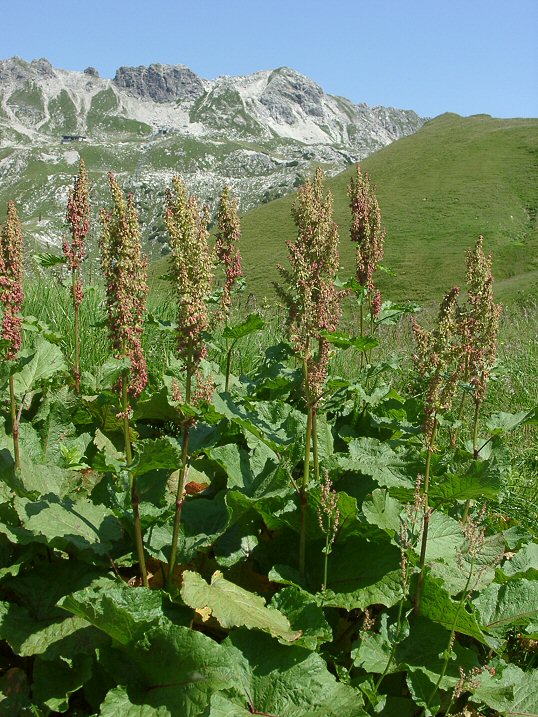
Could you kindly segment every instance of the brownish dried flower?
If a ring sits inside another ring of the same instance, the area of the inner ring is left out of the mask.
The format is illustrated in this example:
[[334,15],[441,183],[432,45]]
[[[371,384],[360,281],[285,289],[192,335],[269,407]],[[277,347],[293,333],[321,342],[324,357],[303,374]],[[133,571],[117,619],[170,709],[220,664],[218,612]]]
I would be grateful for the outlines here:
[[138,214],[134,206],[132,195],[126,199],[114,175],[109,172],[108,177],[114,205],[110,211],[101,210],[102,231],[100,240],[101,266],[105,282],[107,301],[109,334],[115,350],[120,357],[130,357],[131,365],[129,377],[129,393],[136,399],[147,384],[147,369],[141,343],[148,287],[147,282],[147,258],[142,255]]
[[0,227],[0,300],[3,305],[3,313],[1,333],[1,338],[6,342],[5,353],[5,360],[15,360],[21,345],[21,314],[23,299],[23,249],[21,227],[14,202],[10,201],[8,206],[6,223]]
[[[288,308],[288,328],[290,340],[298,357],[306,363],[307,382],[305,387],[307,404],[313,407],[319,400],[326,375],[331,345],[319,333],[324,330],[333,331],[337,328],[341,311],[341,294],[335,286],[335,280],[339,266],[338,241],[338,228],[333,219],[333,202],[331,193],[324,195],[324,173],[319,167],[313,180],[309,180],[299,190],[297,199],[292,208],[292,212],[298,231],[297,240],[288,242],[290,268],[278,267],[285,284],[276,286],[277,292]],[[317,352],[313,349],[317,343]]]
[[460,291],[458,287],[453,287],[445,296],[440,307],[437,326],[433,331],[426,330],[414,320],[412,324],[416,345],[416,350],[412,357],[420,376],[427,381],[427,387],[425,401],[425,432],[429,442],[431,441],[435,417],[441,412],[449,410],[463,371],[463,355],[459,331],[459,310],[457,299]]
[[[209,325],[208,301],[213,283],[213,264],[208,241],[209,233],[207,228],[209,213],[207,206],[201,208],[196,197],[189,195],[181,178],[177,176],[172,179],[172,190],[167,193],[165,221],[169,236],[169,266],[177,302],[177,331],[178,351],[185,364],[187,375],[191,377],[197,376],[200,399],[209,399],[212,392],[204,382],[198,369],[199,363],[207,354],[204,333]],[[192,398],[189,390],[186,399],[188,403]]]
[[378,265],[383,259],[386,230],[381,225],[381,213],[375,192],[370,183],[368,173],[362,174],[361,167],[357,165],[357,178],[352,177],[348,186],[348,193],[352,215],[352,222],[350,230],[351,240],[357,244],[356,261],[356,277],[359,283],[372,294],[374,290],[373,276]]
[[[89,202],[89,181],[84,161],[81,157],[79,167],[79,173],[74,182],[74,186],[69,195],[66,213],[66,220],[70,228],[71,238],[71,245],[66,239],[63,243],[63,251],[71,272],[79,271],[85,256],[85,241],[89,228],[90,207]],[[81,285],[77,295],[79,299],[79,305],[82,298],[82,290]]]
[[475,401],[480,402],[484,400],[491,369],[496,361],[498,327],[502,309],[501,305],[494,302],[493,290],[492,260],[491,255],[485,256],[483,249],[483,237],[479,236],[474,249],[470,249],[467,253],[467,269],[466,278],[468,290],[467,304],[468,308],[463,317],[461,330],[467,355],[467,377],[474,390]]
[[229,187],[225,186],[219,199],[218,216],[218,229],[216,237],[215,250],[217,257],[224,267],[225,277],[219,314],[219,320],[227,321],[230,313],[232,288],[237,281],[242,275],[241,258],[239,247],[240,233],[240,223],[238,213],[238,200],[232,196]]

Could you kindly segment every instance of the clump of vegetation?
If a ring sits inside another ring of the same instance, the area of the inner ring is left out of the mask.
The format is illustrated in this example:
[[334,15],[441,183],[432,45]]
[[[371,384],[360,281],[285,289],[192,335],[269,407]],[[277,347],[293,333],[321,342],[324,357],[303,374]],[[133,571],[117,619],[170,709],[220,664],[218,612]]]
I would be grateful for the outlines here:
[[[208,242],[208,213],[175,177],[163,210],[169,237],[169,300],[146,312],[148,288],[135,203],[109,174],[112,207],[101,213],[101,262],[104,286],[85,286],[86,301],[79,303],[82,351],[73,382],[66,358],[76,320],[69,309],[83,279],[82,253],[70,244],[78,272],[67,289],[60,281],[49,294],[61,310],[54,313],[30,292],[36,316],[22,316],[22,235],[13,205],[0,235],[0,292],[3,306],[0,423],[0,638],[2,642],[0,705],[5,714],[165,714],[192,717],[258,714],[286,717],[358,717],[380,715],[537,714],[538,569],[536,527],[520,520],[509,499],[514,479],[507,444],[538,423],[536,405],[514,413],[494,408],[485,388],[502,378],[495,363],[500,309],[493,299],[491,265],[480,238],[468,255],[466,303],[455,287],[447,293],[432,324],[413,322],[415,347],[402,375],[383,347],[389,332],[416,307],[378,300],[373,279],[384,237],[372,189],[351,185],[360,207],[351,220],[361,238],[357,274],[346,281],[338,279],[338,232],[321,170],[299,191],[293,211],[298,236],[289,245],[289,267],[280,269],[286,319],[266,317],[253,313],[232,324],[232,290],[240,272],[238,217],[231,196],[223,194],[217,251],[225,271],[223,293],[213,293],[215,259]],[[343,289],[370,308],[370,333],[360,321],[346,333],[338,326]],[[245,370],[232,373],[231,350],[240,339],[245,349],[236,360]],[[345,376],[333,369],[344,351]],[[109,342],[98,343],[106,318]],[[84,234],[77,219],[74,240]]]

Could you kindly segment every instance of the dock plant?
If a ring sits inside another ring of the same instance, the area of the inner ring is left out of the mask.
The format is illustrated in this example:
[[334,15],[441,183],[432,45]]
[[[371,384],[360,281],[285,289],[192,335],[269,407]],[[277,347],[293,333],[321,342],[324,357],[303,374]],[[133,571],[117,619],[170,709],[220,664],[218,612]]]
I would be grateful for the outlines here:
[[[11,200],[8,205],[6,222],[0,228],[0,301],[3,306],[0,353],[5,361],[12,363],[16,360],[20,349],[22,340],[21,317],[23,298],[23,243],[21,227],[16,208],[15,203]],[[10,370],[9,380],[10,402],[10,411],[15,467],[20,469],[19,427],[20,413],[17,409],[13,374]]]
[[288,241],[289,268],[278,266],[283,282],[276,287],[287,308],[287,325],[289,338],[299,363],[303,369],[303,388],[307,418],[303,477],[300,487],[301,525],[299,558],[300,572],[304,574],[305,562],[307,488],[310,477],[310,453],[312,448],[314,465],[314,476],[316,483],[320,483],[317,432],[317,413],[328,369],[331,345],[321,332],[334,332],[338,326],[341,310],[341,295],[335,284],[339,263],[338,240],[338,228],[333,218],[333,201],[331,193],[325,193],[323,171],[318,168],[313,179],[308,181],[299,189],[297,199],[292,208],[292,213],[297,229],[296,241]]
[[[228,327],[232,302],[232,294],[235,286],[243,274],[239,244],[241,231],[238,210],[238,201],[232,194],[230,188],[226,185],[223,189],[219,198],[217,218],[217,229],[215,245],[215,253],[224,271],[224,278],[217,317],[218,322]],[[226,337],[226,361],[225,390],[228,391],[231,366],[231,361],[234,342],[230,342],[230,338]]]
[[70,241],[65,239],[62,246],[63,251],[71,277],[71,288],[74,316],[74,341],[75,349],[74,376],[76,393],[80,393],[80,338],[79,334],[80,314],[80,308],[83,299],[82,266],[86,252],[85,242],[89,229],[90,210],[89,199],[89,187],[88,176],[84,161],[81,157],[79,165],[79,172],[74,181],[73,187],[69,192],[66,214],[66,221],[69,227]]
[[[121,408],[119,415],[123,423],[125,454],[128,469],[133,461],[129,420],[131,415],[130,397],[137,399],[147,384],[147,369],[141,341],[144,325],[147,291],[147,259],[142,253],[139,222],[132,195],[125,196],[115,176],[110,172],[108,177],[112,200],[112,209],[102,210],[100,215],[102,228],[100,240],[101,267],[105,283],[109,336],[117,358],[128,362],[128,366],[123,369],[119,384]],[[147,586],[147,580],[139,508],[139,494],[136,476],[130,472],[131,499],[134,516],[137,551],[143,583]]]
[[[167,192],[165,214],[165,222],[169,239],[169,273],[176,302],[177,342],[177,352],[183,364],[185,376],[184,395],[178,385],[175,398],[190,407],[201,401],[210,400],[213,390],[212,380],[204,377],[200,365],[201,360],[207,356],[206,334],[210,321],[208,303],[214,279],[212,256],[208,242],[208,229],[209,211],[207,206],[201,206],[195,196],[189,194],[181,178],[177,176],[172,179],[172,188]],[[172,578],[176,561],[182,508],[185,498],[185,485],[188,466],[190,430],[193,422],[192,415],[183,419],[182,438],[182,452],[175,503],[174,525],[168,575]]]

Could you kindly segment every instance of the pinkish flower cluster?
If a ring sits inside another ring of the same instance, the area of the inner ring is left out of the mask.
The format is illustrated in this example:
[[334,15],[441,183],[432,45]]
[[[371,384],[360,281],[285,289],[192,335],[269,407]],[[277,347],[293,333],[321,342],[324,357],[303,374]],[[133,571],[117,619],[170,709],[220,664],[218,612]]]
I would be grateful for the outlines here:
[[378,202],[373,189],[370,184],[368,173],[363,174],[358,164],[356,179],[352,177],[348,187],[348,193],[352,215],[352,222],[350,230],[351,240],[357,244],[356,261],[356,277],[361,286],[365,287],[370,295],[374,292],[374,274],[378,264],[382,261],[384,254],[384,243],[386,232],[381,225],[381,214]]
[[338,243],[339,239],[338,228],[333,219],[333,201],[331,193],[325,195],[323,186],[324,174],[319,167],[312,181],[308,180],[300,189],[292,212],[298,231],[297,240],[288,242],[290,268],[278,267],[286,286],[276,285],[277,292],[288,308],[288,328],[290,340],[298,357],[306,364],[306,384],[305,388],[307,404],[314,407],[319,400],[327,372],[330,353],[330,343],[319,334],[322,330],[335,331],[339,322],[341,310],[341,295],[335,284],[339,264]]
[[23,299],[23,288],[22,284],[23,272],[23,252],[21,228],[14,201],[9,201],[8,206],[6,223],[0,228],[0,300],[3,305],[3,314],[1,332],[1,339],[6,342],[5,355],[6,361],[15,359],[21,345],[21,314]]
[[[167,193],[165,221],[168,232],[170,252],[169,257],[170,274],[173,280],[177,304],[177,328],[178,351],[185,364],[187,376],[196,377],[200,400],[207,400],[213,392],[206,384],[198,368],[200,361],[207,353],[204,334],[209,325],[208,299],[211,292],[213,281],[213,264],[208,241],[209,233],[207,227],[209,215],[207,206],[201,208],[195,196],[189,195],[181,178],[177,176],[172,179],[172,190]],[[190,401],[192,396],[188,395],[186,400]]]
[[467,378],[474,390],[474,399],[479,403],[484,400],[491,369],[496,361],[498,327],[502,309],[501,305],[495,304],[493,294],[492,255],[486,256],[483,250],[483,237],[479,236],[474,249],[470,249],[467,253],[467,267],[466,278],[468,289],[467,303],[468,307],[462,318],[462,333],[466,355]]
[[218,258],[224,268],[225,276],[219,314],[219,318],[225,322],[229,316],[231,305],[231,295],[234,284],[242,275],[241,257],[238,245],[240,238],[240,225],[238,213],[238,202],[231,194],[229,187],[225,186],[220,197],[218,211],[218,230],[216,236],[215,251]]
[[[71,239],[71,244],[65,239],[63,243],[63,252],[66,258],[70,271],[74,273],[79,271],[85,255],[85,239],[89,230],[89,218],[90,214],[89,201],[89,186],[87,173],[84,160],[80,158],[79,173],[74,182],[74,188],[69,193],[66,215],[66,220],[70,227]],[[82,288],[80,277],[77,276],[73,297],[76,305],[80,305],[82,298]]]
[[325,471],[324,479],[321,485],[320,505],[317,510],[319,528],[328,536],[328,543],[330,547],[334,542],[340,521],[340,511],[338,507],[338,495],[334,488],[328,471]]
[[432,331],[425,330],[413,319],[413,329],[416,345],[416,350],[412,357],[420,376],[428,382],[425,401],[425,433],[430,443],[433,438],[435,420],[439,413],[449,410],[460,379],[463,373],[463,356],[459,331],[459,309],[457,300],[461,289],[454,286],[446,295],[441,304],[436,328]]
[[101,266],[104,278],[107,297],[108,319],[110,337],[118,356],[125,356],[130,358],[129,392],[134,398],[138,397],[147,384],[147,370],[141,342],[148,287],[147,282],[147,258],[142,255],[138,215],[133,203],[132,194],[126,199],[114,175],[109,172],[108,177],[114,205],[110,211],[101,210],[102,231],[100,240]]

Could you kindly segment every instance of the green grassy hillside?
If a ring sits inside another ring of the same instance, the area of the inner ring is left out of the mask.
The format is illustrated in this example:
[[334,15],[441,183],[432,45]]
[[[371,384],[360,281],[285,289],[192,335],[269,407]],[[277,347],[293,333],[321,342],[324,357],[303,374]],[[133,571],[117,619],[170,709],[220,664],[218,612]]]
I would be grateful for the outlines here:
[[[463,282],[466,250],[480,233],[484,235],[486,248],[493,252],[498,296],[505,300],[513,299],[520,291],[538,293],[538,232],[536,219],[538,203],[538,119],[496,119],[483,115],[465,118],[452,114],[445,114],[429,122],[415,134],[396,142],[366,159],[362,164],[376,185],[384,223],[387,229],[385,264],[396,276],[381,275],[379,283],[391,298],[403,299],[436,300],[453,284]],[[286,241],[296,234],[289,210],[295,196],[291,195],[253,210],[242,217],[242,250],[249,288],[260,297],[273,295],[272,282],[278,278],[276,263],[286,261]],[[342,275],[352,273],[354,264],[354,248],[349,239],[350,212],[348,208],[346,188],[354,168],[350,169],[327,182],[335,195],[335,216],[340,227]]]

